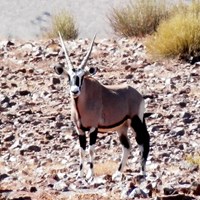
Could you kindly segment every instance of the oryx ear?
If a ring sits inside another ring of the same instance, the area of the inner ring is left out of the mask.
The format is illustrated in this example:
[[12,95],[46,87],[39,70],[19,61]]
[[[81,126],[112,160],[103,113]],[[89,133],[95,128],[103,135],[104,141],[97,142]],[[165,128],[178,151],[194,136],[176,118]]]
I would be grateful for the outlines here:
[[54,71],[59,75],[63,75],[68,74],[67,71],[67,70],[64,63],[59,63],[55,65],[54,66]]
[[64,68],[61,66],[56,65],[55,67],[54,65],[54,69],[57,74],[60,75],[64,73]]
[[87,66],[86,70],[87,68],[86,72],[87,70],[87,75],[92,75],[96,74],[97,70],[97,68],[96,67],[92,67],[88,68]]

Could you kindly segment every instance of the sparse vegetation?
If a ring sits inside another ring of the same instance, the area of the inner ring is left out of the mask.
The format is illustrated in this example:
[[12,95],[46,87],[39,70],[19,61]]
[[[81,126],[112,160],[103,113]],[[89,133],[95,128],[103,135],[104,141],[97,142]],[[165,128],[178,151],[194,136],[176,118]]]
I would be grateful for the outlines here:
[[73,17],[68,11],[64,10],[61,11],[52,16],[52,23],[50,29],[46,32],[45,36],[46,36],[49,38],[53,38],[58,36],[58,32],[60,32],[62,36],[65,40],[69,40],[76,39],[78,36],[78,29],[75,23],[75,21]]
[[157,57],[174,57],[179,56],[182,58],[188,59],[191,56],[198,56],[200,53],[200,0],[194,0],[191,4],[187,5],[181,4],[172,13],[170,18],[160,24],[157,31],[154,35],[147,39],[146,45],[149,52],[153,55]]
[[108,161],[104,163],[96,163],[94,167],[94,171],[96,176],[98,176],[102,175],[107,174],[111,175],[115,173],[114,172],[117,170],[118,164],[119,163],[112,161]]
[[190,155],[186,157],[186,161],[192,164],[195,164],[199,166],[200,168],[200,153],[199,155],[197,154],[193,156],[191,155]]
[[150,34],[154,32],[157,28],[161,20],[165,19],[167,18],[169,14],[169,10],[165,1],[165,0],[160,1],[154,0],[138,0],[136,1],[131,1],[126,7],[122,8],[113,8],[110,15],[108,17],[111,26],[114,31],[117,35],[128,37],[132,37],[134,36],[138,37],[142,37],[146,35],[146,34]]

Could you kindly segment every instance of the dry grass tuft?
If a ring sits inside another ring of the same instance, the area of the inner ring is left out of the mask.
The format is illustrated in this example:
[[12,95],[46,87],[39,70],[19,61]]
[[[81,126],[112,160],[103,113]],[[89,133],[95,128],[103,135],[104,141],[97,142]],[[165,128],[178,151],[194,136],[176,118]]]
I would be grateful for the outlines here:
[[200,168],[200,153],[199,155],[197,155],[199,154],[195,155],[191,156],[193,155],[189,155],[186,157],[186,161],[192,164],[198,165]]
[[169,13],[165,0],[160,1],[154,0],[139,0],[135,1],[130,1],[129,5],[123,8],[112,8],[111,13],[108,17],[111,26],[114,31],[117,35],[128,37],[132,37],[134,36],[138,37],[142,37],[148,34],[154,33],[161,20],[165,19],[168,17]]
[[78,36],[78,29],[75,23],[75,21],[73,17],[68,11],[64,10],[61,11],[57,13],[52,16],[52,23],[50,29],[45,33],[45,37],[49,38],[53,38],[58,37],[58,32],[60,32],[63,38],[63,39],[68,40],[72,40],[77,38]]
[[180,4],[174,11],[171,16],[168,20],[162,22],[159,26],[157,31],[154,35],[147,39],[146,45],[149,52],[155,57],[174,57],[179,56],[184,58],[188,58],[191,56],[195,56],[199,55],[200,51],[200,0],[195,0],[189,5]]
[[107,175],[105,174],[111,175],[117,170],[118,164],[116,162],[112,161],[107,161],[104,163],[95,163],[94,168],[95,177],[96,176]]

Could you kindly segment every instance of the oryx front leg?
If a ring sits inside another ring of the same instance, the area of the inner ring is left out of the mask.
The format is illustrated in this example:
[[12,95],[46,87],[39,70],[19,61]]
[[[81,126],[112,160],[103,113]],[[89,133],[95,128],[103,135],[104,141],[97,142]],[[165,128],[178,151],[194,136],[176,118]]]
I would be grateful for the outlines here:
[[125,166],[127,162],[128,157],[130,153],[130,144],[129,140],[127,136],[127,127],[122,130],[118,131],[120,142],[122,146],[122,158],[119,166],[118,169],[115,174],[114,174],[112,178],[115,180],[117,179],[121,179],[122,173]]
[[86,143],[86,136],[84,132],[80,129],[78,129],[79,138],[80,148],[79,152],[80,156],[80,167],[78,177],[83,177],[84,173],[84,161],[85,157]]
[[90,158],[89,163],[89,170],[87,174],[86,179],[90,179],[92,178],[94,173],[93,171],[93,167],[94,151],[95,145],[97,137],[97,129],[93,128],[92,127],[89,133],[90,135],[89,134],[90,139],[89,144],[89,160]]

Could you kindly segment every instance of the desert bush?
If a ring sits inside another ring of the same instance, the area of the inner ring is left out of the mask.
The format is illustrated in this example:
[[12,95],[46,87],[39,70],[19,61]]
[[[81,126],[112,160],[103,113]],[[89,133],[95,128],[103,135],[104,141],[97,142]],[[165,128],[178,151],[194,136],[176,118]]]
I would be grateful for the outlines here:
[[189,163],[194,164],[200,166],[200,154],[195,154],[197,155],[187,155],[186,157],[186,161]]
[[58,32],[60,32],[63,38],[66,40],[76,39],[78,36],[78,29],[75,23],[75,21],[73,17],[68,11],[64,10],[61,11],[57,13],[52,16],[52,20],[50,28],[47,31],[45,35],[46,36],[49,38],[54,38],[58,36]]
[[182,4],[176,8],[170,18],[160,24],[157,30],[157,32],[148,38],[146,44],[147,49],[153,56],[160,57],[174,57],[179,56],[182,58],[188,58],[191,56],[198,56],[200,52],[200,1],[193,1],[190,5]]
[[108,16],[109,23],[116,34],[121,36],[130,37],[134,36],[141,37],[154,32],[159,24],[161,20],[167,18],[169,14],[169,10],[165,1],[166,0],[136,0],[134,1],[130,1],[130,3],[126,6],[122,8],[113,8]]

